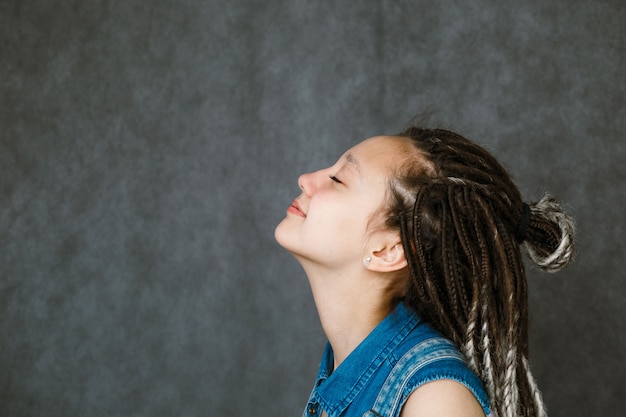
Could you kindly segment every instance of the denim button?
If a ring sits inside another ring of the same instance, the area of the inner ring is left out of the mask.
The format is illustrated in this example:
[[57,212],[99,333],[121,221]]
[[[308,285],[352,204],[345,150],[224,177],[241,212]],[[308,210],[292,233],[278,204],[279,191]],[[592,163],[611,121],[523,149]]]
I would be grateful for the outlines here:
[[310,406],[308,410],[308,411],[310,415],[314,415],[316,411],[315,407],[314,406]]

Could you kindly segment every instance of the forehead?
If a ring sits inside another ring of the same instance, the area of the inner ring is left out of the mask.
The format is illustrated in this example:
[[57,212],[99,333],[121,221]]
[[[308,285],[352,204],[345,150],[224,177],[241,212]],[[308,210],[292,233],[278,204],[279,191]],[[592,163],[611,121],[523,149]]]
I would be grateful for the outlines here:
[[416,155],[417,149],[412,146],[409,139],[403,137],[391,136],[377,136],[364,140],[346,152],[345,157],[348,162],[355,165],[362,173],[373,170],[376,171],[387,171],[397,166],[408,158]]

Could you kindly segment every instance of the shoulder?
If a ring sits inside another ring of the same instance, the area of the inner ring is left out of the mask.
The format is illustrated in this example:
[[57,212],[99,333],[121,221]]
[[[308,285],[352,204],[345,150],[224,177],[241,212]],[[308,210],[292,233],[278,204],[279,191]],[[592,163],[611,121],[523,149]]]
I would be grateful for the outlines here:
[[426,383],[418,388],[409,395],[402,409],[400,417],[419,417],[423,416],[436,417],[451,417],[455,416],[474,417],[486,417],[481,406],[475,397],[466,386],[456,381],[447,379],[442,379]]
[[481,380],[468,366],[464,357],[454,343],[442,336],[426,324],[423,332],[428,336],[414,344],[398,362],[396,368],[403,369],[402,373],[405,378],[403,393],[402,417],[435,416],[456,416],[460,415],[469,417],[480,416],[484,417],[489,410],[489,399]]

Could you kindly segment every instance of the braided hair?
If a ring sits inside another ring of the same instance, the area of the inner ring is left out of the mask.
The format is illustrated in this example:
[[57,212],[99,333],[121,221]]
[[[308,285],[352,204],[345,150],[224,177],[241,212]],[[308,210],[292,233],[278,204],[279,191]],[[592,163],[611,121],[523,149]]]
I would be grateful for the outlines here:
[[[398,135],[409,139],[420,155],[418,159],[401,165],[391,181],[386,226],[399,230],[410,273],[404,301],[422,317],[459,346],[467,358],[469,366],[485,384],[494,414],[499,417],[546,416],[544,403],[528,365],[528,336],[527,285],[521,253],[523,249],[538,267],[551,273],[564,268],[573,256],[573,221],[553,198],[547,195],[537,202],[526,205],[519,191],[499,162],[483,148],[457,134],[446,130],[411,127]],[[426,168],[419,160],[427,160]]]

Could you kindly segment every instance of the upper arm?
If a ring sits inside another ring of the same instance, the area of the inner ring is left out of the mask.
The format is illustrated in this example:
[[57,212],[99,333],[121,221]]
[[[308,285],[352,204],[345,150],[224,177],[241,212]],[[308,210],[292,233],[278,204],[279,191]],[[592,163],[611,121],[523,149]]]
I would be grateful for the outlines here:
[[455,417],[459,416],[468,417],[485,417],[483,410],[478,401],[467,387],[457,381],[444,379],[430,382],[423,385],[410,394],[402,409],[400,417],[420,417],[424,416],[433,417]]

